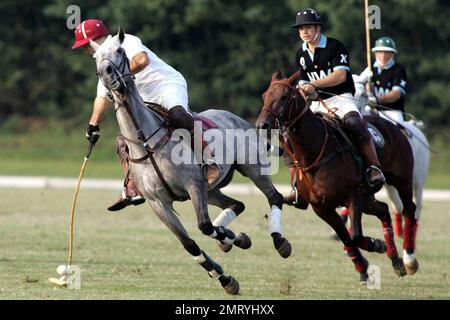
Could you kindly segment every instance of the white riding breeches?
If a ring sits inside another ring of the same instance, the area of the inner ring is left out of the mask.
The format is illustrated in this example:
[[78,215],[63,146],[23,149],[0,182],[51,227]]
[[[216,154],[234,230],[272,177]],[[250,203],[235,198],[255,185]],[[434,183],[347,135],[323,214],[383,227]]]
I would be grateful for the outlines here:
[[398,110],[385,110],[381,111],[380,109],[379,114],[381,117],[391,121],[392,122],[397,123],[401,123],[405,121],[404,119],[403,112]]
[[160,87],[155,95],[153,95],[151,100],[146,102],[156,103],[160,105],[168,110],[176,106],[182,106],[186,111],[190,113],[188,105],[188,97],[187,86],[183,84],[174,83],[170,83]]
[[[340,95],[334,96],[323,100],[326,105],[342,120],[346,114],[350,112],[356,112],[361,115],[359,111],[355,100],[351,93],[345,93]],[[312,101],[310,109],[314,112],[332,113],[319,101]]]

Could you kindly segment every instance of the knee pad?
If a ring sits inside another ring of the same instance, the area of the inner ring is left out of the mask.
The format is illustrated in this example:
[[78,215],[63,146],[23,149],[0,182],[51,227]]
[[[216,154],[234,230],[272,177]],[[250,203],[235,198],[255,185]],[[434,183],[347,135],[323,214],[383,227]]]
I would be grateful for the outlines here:
[[194,122],[192,116],[181,106],[175,106],[169,110],[169,120],[171,124],[175,129],[179,129],[180,128],[185,129],[189,131],[193,131],[194,126]]
[[367,124],[365,120],[356,112],[350,112],[345,115],[342,121],[346,130],[348,130],[350,134],[354,139],[357,144],[362,144],[366,142],[371,139],[370,133],[368,131]]
[[122,164],[129,160],[128,148],[124,137],[122,134],[119,134],[116,138],[115,142],[116,144],[116,151]]

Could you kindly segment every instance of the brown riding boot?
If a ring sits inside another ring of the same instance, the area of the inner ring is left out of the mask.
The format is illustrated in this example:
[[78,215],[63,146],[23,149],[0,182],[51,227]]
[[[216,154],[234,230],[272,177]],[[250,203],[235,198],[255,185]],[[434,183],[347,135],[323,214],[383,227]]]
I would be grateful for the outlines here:
[[124,186],[121,197],[113,204],[107,208],[110,211],[117,211],[122,209],[130,205],[139,205],[145,202],[145,199],[142,194],[136,186],[133,181],[131,177],[129,177],[128,166],[128,162],[124,160],[123,164],[126,175]]
[[[221,167],[215,162],[214,157],[211,151],[207,142],[203,138],[203,134],[201,128],[195,127],[191,131],[191,147],[194,153],[194,155],[200,163],[202,163],[201,167],[204,177],[208,184],[208,186],[213,186],[217,181],[221,177],[222,171]],[[195,145],[197,141],[201,141],[201,155],[196,154],[197,152]]]
[[203,160],[202,169],[205,179],[207,182],[209,186],[213,186],[221,176],[222,172],[222,170],[218,164],[217,164],[213,158],[214,156],[211,152],[211,151],[207,142],[203,140],[203,136],[202,138],[202,154],[205,154],[205,160]]
[[374,144],[372,138],[371,139],[361,145],[360,144],[360,149],[361,153],[365,160],[368,166],[369,182],[371,188],[374,193],[379,191],[382,187],[385,182],[385,178],[380,168],[380,164],[377,156]]

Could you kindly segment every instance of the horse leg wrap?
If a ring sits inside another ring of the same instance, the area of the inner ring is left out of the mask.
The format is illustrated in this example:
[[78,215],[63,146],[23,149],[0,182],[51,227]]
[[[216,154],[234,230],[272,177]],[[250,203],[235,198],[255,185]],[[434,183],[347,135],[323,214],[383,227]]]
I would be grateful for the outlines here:
[[409,254],[410,254],[414,253],[415,247],[415,242],[414,240],[417,227],[417,220],[414,218],[406,217],[405,219],[404,234],[403,249]]
[[207,254],[202,251],[200,255],[194,257],[195,261],[201,265],[208,273],[210,277],[215,278],[219,278],[222,274],[223,276],[223,270],[221,266],[213,261]]
[[394,212],[394,221],[395,235],[398,236],[403,236],[403,223],[402,214],[398,212]]
[[364,258],[358,249],[359,248],[348,247],[344,247],[345,251],[346,250],[349,257],[352,261],[354,264],[355,270],[360,273],[364,273],[367,272],[367,269],[369,265],[368,261]]
[[236,237],[234,233],[230,230],[225,228],[222,226],[221,226],[214,227],[215,231],[214,232],[215,236],[210,236],[222,242],[223,243],[232,245],[233,244]]
[[237,215],[236,214],[232,209],[228,208],[224,210],[223,210],[215,220],[214,219],[213,226],[221,226],[226,227],[235,219]]
[[270,234],[277,233],[281,234],[281,215],[282,211],[277,206],[273,205],[271,208],[271,211],[269,217],[269,232]]
[[398,254],[395,244],[394,239],[394,234],[392,226],[392,222],[382,222],[384,238],[387,246],[387,254],[390,258]]

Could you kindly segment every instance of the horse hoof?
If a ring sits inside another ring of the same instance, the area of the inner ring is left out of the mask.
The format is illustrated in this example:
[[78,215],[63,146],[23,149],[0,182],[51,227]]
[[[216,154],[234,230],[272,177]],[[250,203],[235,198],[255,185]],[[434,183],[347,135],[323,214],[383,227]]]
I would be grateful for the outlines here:
[[276,248],[281,257],[286,258],[287,258],[291,255],[292,249],[292,247],[288,240],[284,238],[279,239],[281,240],[279,246],[277,247]]
[[399,257],[397,254],[396,254],[391,257],[392,265],[397,276],[402,277],[406,275],[407,273],[407,271],[403,262]]
[[239,291],[240,287],[238,281],[231,276],[230,275],[230,280],[228,284],[223,286],[224,289],[228,294],[235,295],[239,294]]
[[233,245],[229,244],[226,244],[219,241],[217,241],[217,243],[219,247],[222,251],[226,253],[230,251],[232,249]]
[[418,271],[419,267],[419,263],[414,254],[407,254],[406,251],[404,251],[403,256],[403,262],[405,266],[407,274],[409,275],[413,275],[414,274]]
[[378,253],[385,253],[387,250],[387,246],[385,242],[381,240],[377,239],[375,239],[374,246],[374,251]]
[[360,272],[360,277],[359,284],[362,285],[367,285],[367,282],[369,278],[368,274],[366,272],[362,272],[361,274]]
[[234,241],[234,245],[242,249],[248,249],[251,247],[252,243],[251,239],[244,233],[239,233],[235,239]]

